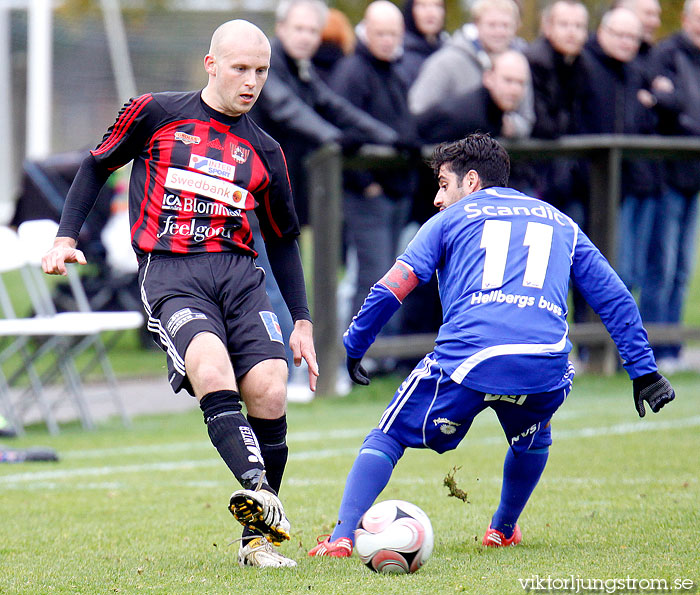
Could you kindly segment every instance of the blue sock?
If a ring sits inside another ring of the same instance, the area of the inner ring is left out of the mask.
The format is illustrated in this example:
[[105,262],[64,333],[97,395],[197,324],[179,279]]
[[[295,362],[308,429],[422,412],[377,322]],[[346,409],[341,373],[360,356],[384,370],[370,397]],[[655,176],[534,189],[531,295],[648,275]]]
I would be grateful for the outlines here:
[[330,542],[345,536],[354,542],[354,532],[360,518],[372,505],[377,497],[387,484],[393,471],[394,465],[390,457],[386,454],[376,449],[362,448],[347,478],[338,516],[338,522],[331,536]]
[[510,538],[514,532],[516,523],[538,482],[546,465],[549,449],[545,447],[524,452],[517,457],[513,455],[512,448],[508,450],[504,463],[503,482],[499,507],[491,520],[491,527],[503,533],[506,538]]

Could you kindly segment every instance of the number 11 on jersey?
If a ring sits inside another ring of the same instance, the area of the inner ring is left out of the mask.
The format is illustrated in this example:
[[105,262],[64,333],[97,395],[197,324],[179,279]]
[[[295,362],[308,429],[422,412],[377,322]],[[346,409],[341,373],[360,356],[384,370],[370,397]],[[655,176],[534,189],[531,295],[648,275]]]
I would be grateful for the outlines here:
[[[482,289],[490,289],[501,287],[503,283],[511,237],[512,222],[503,220],[493,220],[489,219],[484,222],[480,247],[485,250],[484,268],[482,279]],[[522,282],[523,286],[541,289],[544,283],[550,256],[553,233],[552,225],[528,221],[523,243],[523,248],[528,248],[528,254]]]

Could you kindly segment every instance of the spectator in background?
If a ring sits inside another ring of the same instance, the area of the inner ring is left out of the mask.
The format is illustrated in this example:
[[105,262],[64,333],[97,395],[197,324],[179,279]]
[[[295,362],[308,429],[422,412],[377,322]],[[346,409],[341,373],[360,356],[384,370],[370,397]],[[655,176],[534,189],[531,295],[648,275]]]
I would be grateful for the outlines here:
[[[662,216],[656,217],[649,262],[640,302],[643,319],[648,322],[679,323],[682,318],[688,283],[692,274],[696,242],[698,205],[698,192],[700,188],[700,164],[695,160],[664,163],[664,186],[660,208]],[[659,119],[658,131],[665,135],[700,136],[700,0],[687,0],[684,5],[681,20],[681,30],[659,43],[654,53],[654,70],[660,74],[652,81]],[[653,346],[660,368],[670,373],[684,369],[680,344]]]
[[[397,67],[408,89],[413,84],[424,61],[442,47],[449,38],[449,34],[444,30],[446,13],[445,0],[406,0],[402,8],[405,26],[403,55]],[[437,280],[434,276],[430,282],[423,285],[408,296],[399,315],[401,332],[407,334],[436,332],[442,320],[442,315],[437,286]],[[405,229],[401,241],[402,247],[415,233],[419,227],[435,213],[434,206],[425,200],[425,196],[435,194],[435,177],[426,165],[416,167],[416,189],[413,195],[409,223]],[[412,369],[417,361],[411,360],[399,361],[399,366]]]
[[[531,68],[535,118],[532,134],[533,138],[554,139],[564,135],[570,135],[579,133],[580,107],[579,101],[587,78],[581,64],[581,52],[588,36],[588,12],[584,4],[577,0],[557,0],[544,9],[541,20],[541,35],[525,50]],[[584,206],[587,202],[585,178],[578,160],[562,158],[551,161],[539,168],[541,174],[537,184],[542,198],[574,218],[579,225],[584,225]]]
[[[534,98],[535,121],[532,132],[533,138],[554,139],[564,135],[579,134],[580,128],[582,91],[587,83],[586,74],[583,68],[581,54],[588,35],[589,12],[582,2],[575,0],[556,0],[544,8],[541,17],[541,34],[526,50],[531,69]],[[585,231],[589,199],[587,170],[583,161],[573,158],[557,158],[542,164],[536,168],[534,186],[542,199],[566,213]],[[585,322],[588,316],[587,303],[575,285],[572,285],[572,317],[575,322]],[[584,360],[587,356],[586,346],[579,346],[579,356]]]
[[[642,37],[642,25],[635,13],[626,8],[615,8],[604,14],[595,37],[588,42],[584,51],[584,65],[589,83],[583,94],[582,105],[581,132],[592,134],[650,134],[655,132],[656,123],[651,95],[645,87],[646,78],[636,60]],[[622,161],[621,202],[618,223],[618,240],[616,270],[629,289],[640,287],[647,262],[654,218],[661,191],[661,171],[658,161],[637,159]]]
[[650,61],[651,52],[653,48],[657,31],[661,24],[661,7],[658,0],[619,0],[614,6],[628,9],[635,13],[642,25],[642,38],[637,59],[642,62],[645,68],[651,64]]
[[522,53],[509,49],[494,58],[492,68],[485,71],[482,76],[483,82],[481,86],[460,96],[450,97],[427,113],[418,118],[418,129],[422,139],[432,143],[457,140],[477,131],[497,136],[507,136],[504,132],[504,124],[509,114],[518,109],[524,99],[529,79],[530,72],[527,60]]
[[[453,34],[443,47],[427,58],[409,92],[409,106],[413,114],[421,115],[449,97],[465,93],[481,85],[483,72],[491,67],[493,57],[509,49],[524,49],[516,35],[520,19],[518,5],[512,0],[478,0],[472,5],[471,12],[474,23],[467,24]],[[529,135],[534,119],[531,88],[519,111],[509,115],[505,123],[508,137],[521,137]]]
[[[358,32],[358,43],[354,54],[343,59],[337,66],[332,83],[332,88],[359,108],[390,126],[398,134],[399,142],[406,146],[415,146],[417,142],[414,123],[407,106],[407,89],[396,68],[396,61],[401,51],[404,29],[403,17],[399,9],[388,0],[378,0],[368,5]],[[367,292],[376,279],[396,257],[399,236],[408,219],[414,187],[414,177],[409,171],[384,171],[371,172],[348,172],[344,179],[345,195],[344,214],[348,247],[356,251],[358,264],[357,281],[352,306],[352,313],[358,310]]]
[[276,14],[276,38],[272,42],[271,68],[268,80],[259,100],[251,112],[252,118],[281,144],[287,159],[297,213],[302,225],[308,224],[308,206],[303,160],[314,149],[327,142],[374,142],[380,144],[393,144],[398,137],[394,131],[355,107],[332,91],[320,78],[310,61],[319,47],[328,9],[321,0],[284,0],[279,4]]
[[405,29],[403,48],[403,55],[397,67],[408,88],[414,82],[423,63],[429,56],[442,47],[449,37],[444,29],[446,12],[444,0],[406,0],[402,10],[404,19]]
[[317,72],[325,83],[329,84],[334,69],[338,61],[354,51],[356,41],[354,31],[349,19],[343,12],[335,8],[329,8],[326,23],[321,33],[321,44],[311,60]]
[[588,36],[588,12],[584,4],[577,0],[559,0],[544,8],[541,20],[541,36],[534,41],[525,52],[530,64],[534,97],[535,121],[531,136],[538,138],[556,138],[563,135],[576,133],[577,100],[584,83],[584,74],[581,68],[580,54]]

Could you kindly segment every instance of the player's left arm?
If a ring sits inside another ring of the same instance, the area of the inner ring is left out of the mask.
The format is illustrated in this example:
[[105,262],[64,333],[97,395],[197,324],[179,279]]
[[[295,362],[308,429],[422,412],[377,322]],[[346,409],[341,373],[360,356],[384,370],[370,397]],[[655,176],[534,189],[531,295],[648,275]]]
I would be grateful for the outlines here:
[[635,407],[640,417],[644,417],[645,413],[644,400],[648,403],[654,414],[675,398],[675,393],[668,380],[658,373],[656,363],[635,300],[619,277],[601,253],[583,233],[579,233],[572,264],[572,278],[587,301],[600,317],[614,341],[623,360],[623,365],[633,381],[633,394]]
[[307,300],[304,277],[300,253],[296,239],[292,237],[272,240],[265,243],[271,269],[294,323],[294,329],[288,341],[293,354],[294,364],[299,367],[303,358],[307,363],[309,372],[309,388],[315,392],[317,378],[319,373],[313,338],[313,327]]
[[269,161],[270,181],[266,188],[259,193],[260,199],[256,212],[264,240],[271,269],[294,323],[294,328],[290,336],[289,343],[295,365],[300,367],[302,358],[307,362],[308,368],[310,390],[315,391],[319,372],[313,338],[313,325],[308,306],[302,262],[297,240],[299,233],[299,225],[294,208],[291,187],[285,157],[280,147],[268,153]]

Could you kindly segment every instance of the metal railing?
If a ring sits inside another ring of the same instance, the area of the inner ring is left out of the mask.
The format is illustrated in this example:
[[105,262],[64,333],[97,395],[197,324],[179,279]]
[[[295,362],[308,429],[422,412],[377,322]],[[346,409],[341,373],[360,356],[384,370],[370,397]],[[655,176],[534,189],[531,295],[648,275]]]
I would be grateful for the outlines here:
[[[338,327],[337,289],[341,260],[342,198],[342,171],[349,170],[417,167],[418,163],[387,147],[367,146],[351,157],[344,157],[338,145],[330,144],[322,147],[309,156],[306,163],[309,183],[309,199],[313,237],[313,308],[316,345],[321,373],[317,392],[322,395],[334,392],[337,371],[342,361],[341,331]],[[623,158],[682,160],[700,160],[700,138],[620,135],[580,135],[551,140],[529,139],[502,141],[513,161],[545,161],[561,157],[587,159],[590,165],[589,237],[611,262],[615,263],[616,224],[620,198],[621,162]],[[616,353],[604,327],[592,311],[591,322],[570,325],[570,338],[575,343],[584,343],[590,346],[589,369],[606,374],[612,373],[617,367]],[[369,351],[368,355],[401,357],[419,356],[432,350],[434,335],[405,335],[394,338],[379,338]],[[700,329],[673,325],[645,324],[651,340],[660,341],[681,341],[700,338]],[[430,157],[432,147],[423,147],[423,157]]]

